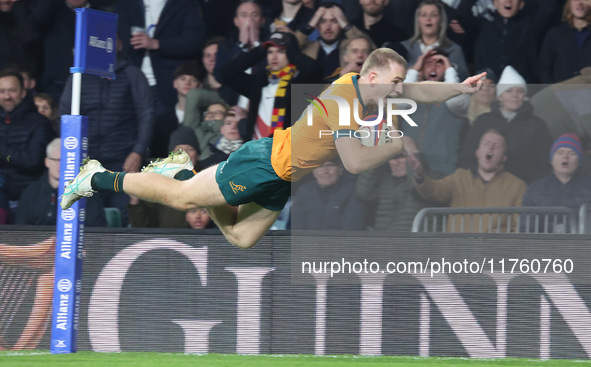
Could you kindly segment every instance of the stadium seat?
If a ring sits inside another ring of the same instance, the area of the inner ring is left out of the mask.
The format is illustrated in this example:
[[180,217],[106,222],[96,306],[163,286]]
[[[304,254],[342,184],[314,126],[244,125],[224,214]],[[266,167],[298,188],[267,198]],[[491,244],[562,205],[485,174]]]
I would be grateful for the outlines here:
[[108,207],[104,208],[104,209],[108,228],[109,227],[122,227],[121,213],[119,209],[115,207]]

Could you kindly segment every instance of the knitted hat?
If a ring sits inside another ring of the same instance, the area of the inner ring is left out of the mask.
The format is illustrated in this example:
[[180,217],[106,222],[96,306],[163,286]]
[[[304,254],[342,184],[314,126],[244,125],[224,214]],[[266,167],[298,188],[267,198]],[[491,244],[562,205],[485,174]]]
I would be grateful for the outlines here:
[[522,87],[527,95],[527,87],[525,79],[511,66],[507,65],[503,71],[496,87],[498,97],[504,92],[509,89],[515,87]]
[[560,136],[554,143],[551,148],[550,154],[549,158],[551,163],[553,156],[557,149],[564,147],[572,149],[577,155],[580,163],[582,156],[582,148],[580,140],[575,134],[567,133]]
[[198,154],[201,154],[199,144],[193,129],[189,127],[185,126],[181,126],[171,134],[169,141],[169,151],[172,151],[176,146],[186,144],[191,146],[195,148]]

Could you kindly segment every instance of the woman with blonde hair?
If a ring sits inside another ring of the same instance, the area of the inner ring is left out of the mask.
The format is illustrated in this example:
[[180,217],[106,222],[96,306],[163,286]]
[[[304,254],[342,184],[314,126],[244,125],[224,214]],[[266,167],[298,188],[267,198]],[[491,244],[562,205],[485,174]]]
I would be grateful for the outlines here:
[[406,58],[409,65],[414,65],[411,67],[420,70],[422,68],[414,63],[421,62],[421,55],[433,49],[438,48],[442,49],[448,53],[450,62],[455,68],[458,74],[460,80],[465,79],[469,74],[464,55],[460,46],[449,39],[446,34],[448,19],[443,4],[438,0],[424,0],[418,7],[415,13],[415,29],[413,37],[401,43],[406,49],[407,53]]

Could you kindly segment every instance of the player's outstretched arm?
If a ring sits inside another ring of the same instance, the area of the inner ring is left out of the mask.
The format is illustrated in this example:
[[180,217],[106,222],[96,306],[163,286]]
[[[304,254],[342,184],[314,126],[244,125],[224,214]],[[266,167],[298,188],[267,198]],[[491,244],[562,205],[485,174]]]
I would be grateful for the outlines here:
[[392,142],[383,145],[373,146],[363,146],[357,138],[343,137],[336,139],[335,144],[342,162],[346,170],[353,174],[358,174],[364,171],[375,168],[389,160],[390,158],[399,154],[403,151],[404,145],[401,139],[392,139]]
[[461,94],[471,94],[479,90],[484,86],[483,79],[486,75],[486,71],[477,75],[469,77],[461,83],[447,83],[426,81],[417,83],[405,83],[402,95],[404,98],[408,98],[416,102],[423,103],[430,103],[443,102],[451,98]]

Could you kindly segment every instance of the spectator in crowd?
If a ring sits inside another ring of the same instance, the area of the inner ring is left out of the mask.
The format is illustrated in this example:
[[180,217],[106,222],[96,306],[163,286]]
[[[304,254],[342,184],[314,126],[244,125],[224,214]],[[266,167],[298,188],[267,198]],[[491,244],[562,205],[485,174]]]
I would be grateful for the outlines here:
[[406,58],[410,66],[416,63],[421,55],[429,51],[437,48],[443,50],[447,53],[450,63],[456,70],[460,80],[467,78],[469,74],[464,55],[461,47],[449,39],[446,34],[448,21],[447,16],[442,3],[438,0],[425,0],[420,4],[415,13],[415,31],[413,37],[401,43],[406,49]]
[[[549,157],[552,168],[552,173],[533,182],[528,188],[523,198],[523,206],[567,206],[577,217],[580,205],[591,202],[591,179],[588,175],[584,175],[579,168],[583,155],[583,151],[581,143],[576,134],[563,134],[554,143],[551,148]],[[556,228],[552,228],[551,231],[556,232],[565,232]]]
[[205,31],[199,3],[191,0],[148,0],[144,1],[118,1],[115,8],[119,16],[118,34],[123,43],[123,53],[134,65],[141,68],[147,78],[152,90],[157,113],[163,112],[166,107],[173,108],[176,94],[173,88],[174,72],[177,67],[184,62],[196,59],[203,45],[205,38]]
[[86,0],[45,0],[36,2],[33,13],[35,21],[37,25],[42,38],[43,62],[41,82],[41,86],[40,90],[50,95],[54,100],[59,101],[61,95],[70,74],[70,68],[72,65],[74,54],[75,29],[76,17],[75,9],[80,8],[89,7],[96,9],[93,2]]
[[409,34],[404,30],[398,27],[391,22],[387,16],[384,16],[384,9],[390,0],[359,0],[359,4],[361,5],[362,11],[359,17],[355,18],[352,22],[357,28],[368,34],[375,44],[381,47],[387,42],[400,42],[408,38]]
[[23,78],[24,86],[28,93],[35,94],[35,90],[37,85],[37,80],[34,74],[33,64],[26,64],[16,63],[9,66],[6,70],[14,71],[20,73]]
[[346,40],[342,42],[340,47],[341,61],[341,66],[339,72],[339,76],[342,76],[348,73],[359,73],[363,64],[371,52],[373,52],[376,48],[374,43],[367,35],[361,35]]
[[[268,36],[267,30],[263,27],[265,20],[261,7],[256,2],[250,1],[243,1],[236,9],[234,20],[234,24],[236,28],[231,36],[224,42],[219,44],[216,56],[216,64],[214,70],[214,76],[217,81],[225,86],[233,80],[225,80],[222,71],[228,62],[260,45]],[[239,95],[235,93],[227,95],[223,95],[224,100],[230,105],[239,105],[244,108],[248,108],[248,101],[246,97],[238,99]],[[266,65],[263,59],[253,66],[249,73],[255,73],[264,70]]]
[[[132,227],[174,228],[187,228],[187,222],[185,218],[185,213],[160,204],[152,203],[141,200],[131,195],[128,206],[130,223]],[[199,171],[200,146],[191,128],[181,126],[175,131],[171,135],[169,143],[169,150],[175,152],[182,150],[188,154],[192,163],[195,168],[194,171]]]
[[215,223],[211,219],[206,209],[194,209],[186,212],[185,215],[185,219],[189,227],[193,229],[205,229],[216,228]]
[[[301,49],[304,54],[316,60],[322,71],[322,77],[326,80],[333,80],[338,74],[341,57],[339,50],[340,42],[348,38],[352,38],[364,34],[360,30],[347,20],[341,6],[333,2],[321,2],[313,17],[305,28],[296,32],[296,36]],[[320,36],[318,41],[308,41],[308,35],[312,33],[317,28]]]
[[219,37],[214,37],[214,38],[207,40],[202,51],[202,56],[201,60],[203,65],[205,69],[206,74],[203,79],[202,88],[212,91],[217,91],[223,86],[215,78],[214,74],[214,70],[216,63],[216,56],[219,46],[224,40],[223,38]]
[[0,70],[4,69],[13,64],[29,65],[31,67],[37,66],[38,55],[36,51],[36,42],[38,35],[30,9],[22,2],[18,2],[15,0],[0,0]]
[[[186,123],[182,125],[192,128],[196,136],[202,152],[201,156],[204,158],[208,157],[211,153],[210,144],[215,142],[219,139],[220,133],[220,128],[223,124],[223,120],[230,107],[222,101],[211,103],[203,114],[203,121],[196,125],[191,124],[190,126]],[[238,111],[244,111],[242,118],[246,117],[246,111],[238,106],[233,106]]]
[[[80,98],[80,114],[88,117],[89,122],[88,135],[89,144],[88,155],[95,159],[100,159],[106,169],[117,171],[132,172],[139,172],[142,159],[148,155],[148,148],[152,138],[155,116],[150,87],[140,68],[127,62],[122,58],[118,58],[115,67],[116,79],[110,79],[88,74],[82,74],[82,90]],[[122,225],[127,227],[127,204],[129,197],[122,192],[100,193],[104,207],[116,207],[121,211]],[[70,114],[71,102],[71,88],[72,78],[69,78],[60,102],[60,114]]]
[[[320,81],[317,65],[314,60],[302,54],[299,50],[295,37],[288,33],[276,32],[262,46],[241,54],[230,62],[226,64],[222,72],[224,80],[237,92],[248,97],[250,101],[248,117],[246,125],[241,131],[242,138],[246,141],[271,136],[275,129],[283,129],[291,126],[291,91],[290,84],[295,83],[308,83]],[[246,70],[250,68],[266,57],[268,65],[266,71],[247,75]]]
[[[434,180],[423,174],[422,164],[413,155],[409,155],[413,169],[416,188],[423,199],[436,202],[451,207],[506,207],[521,206],[523,194],[525,193],[527,186],[523,181],[503,169],[503,164],[507,159],[506,149],[507,141],[500,131],[493,129],[489,129],[482,136],[475,154],[478,164],[470,169],[459,168],[452,174],[442,179]],[[492,229],[496,232],[506,232],[506,224],[504,218],[500,227]],[[460,231],[460,220],[456,220],[456,232]],[[451,230],[451,220],[448,220],[448,230]],[[494,224],[496,227],[496,220],[492,220]]]
[[481,18],[478,23],[480,26],[476,40],[474,64],[476,69],[490,68],[499,76],[507,65],[511,65],[529,83],[537,82],[536,71],[538,49],[543,35],[546,31],[549,21],[554,11],[553,6],[539,6],[532,10],[527,12],[523,10],[525,4],[525,0],[494,0],[496,11],[492,14],[491,19]]
[[38,113],[44,116],[50,120],[53,129],[57,134],[59,131],[59,108],[57,104],[49,94],[43,93],[36,93],[34,96],[34,102],[37,108]]
[[168,153],[168,143],[171,133],[177,129],[184,119],[186,102],[186,97],[190,90],[197,88],[199,86],[204,73],[197,61],[187,61],[177,67],[174,74],[173,86],[176,91],[177,97],[177,102],[173,108],[166,108],[162,113],[157,116],[152,140],[150,147],[152,157],[165,157]]
[[282,0],[280,12],[275,16],[270,25],[271,32],[284,32],[295,31],[299,29],[303,29],[310,20],[314,14],[313,10],[303,5],[303,0]]
[[[427,202],[420,197],[413,184],[413,176],[407,164],[406,152],[399,155],[389,160],[387,164],[373,170],[362,172],[358,177],[356,185],[356,193],[359,198],[368,204],[374,204],[375,214],[373,229],[379,231],[407,232],[411,230],[414,218],[421,209],[427,206]],[[412,141],[405,140],[405,150],[411,154],[419,155],[416,146],[412,145]]]
[[43,171],[43,160],[45,156],[45,147],[55,137],[49,120],[38,113],[31,97],[24,88],[24,82],[19,72],[3,71],[0,75],[0,122],[0,174],[5,176],[5,191],[11,203],[11,209],[14,210],[22,193],[27,186],[38,179]]
[[458,167],[469,168],[474,162],[474,152],[483,133],[489,129],[494,128],[504,133],[508,141],[507,161],[505,165],[506,170],[528,183],[533,181],[549,173],[547,154],[552,142],[549,131],[543,120],[533,115],[533,106],[526,100],[527,88],[525,81],[512,67],[508,66],[503,72],[496,89],[496,93],[498,101],[492,104],[490,113],[483,114],[477,118],[473,126],[468,130],[461,149]]
[[563,23],[549,30],[545,38],[541,48],[538,69],[541,83],[557,83],[576,76],[580,74],[580,70],[587,66],[591,66],[591,0],[568,0],[564,6],[563,15]]
[[[48,144],[46,150],[45,165],[47,169],[40,179],[34,182],[24,191],[19,204],[16,217],[15,224],[22,225],[55,225],[56,223],[58,196],[57,190],[59,185],[60,167],[61,140],[57,137]],[[85,222],[86,226],[95,227],[107,226],[104,209],[98,197],[91,197],[86,200]]]
[[326,230],[365,230],[365,209],[363,203],[355,196],[355,181],[343,176],[343,167],[341,161],[337,158],[321,165],[313,170],[314,179],[301,185],[293,198],[292,206],[291,229]]
[[[459,150],[461,143],[462,133],[465,129],[466,120],[452,112],[456,108],[455,105],[469,105],[470,95],[459,95],[443,103],[431,104],[421,103],[417,105],[417,110],[413,115],[413,119],[419,128],[403,124],[401,129],[406,136],[413,139],[422,153],[434,177],[441,177],[449,175],[456,170]],[[420,80],[425,81],[437,82],[458,83],[459,79],[456,70],[451,64],[447,54],[444,50],[437,48],[420,55],[418,60],[407,73],[405,83],[413,83]]]
[[228,110],[224,118],[223,123],[220,127],[218,135],[211,135],[207,141],[207,150],[200,163],[203,169],[222,162],[228,159],[229,155],[240,148],[243,143],[243,139],[241,138],[238,126],[240,121],[246,117],[246,111],[237,106],[234,106]]

